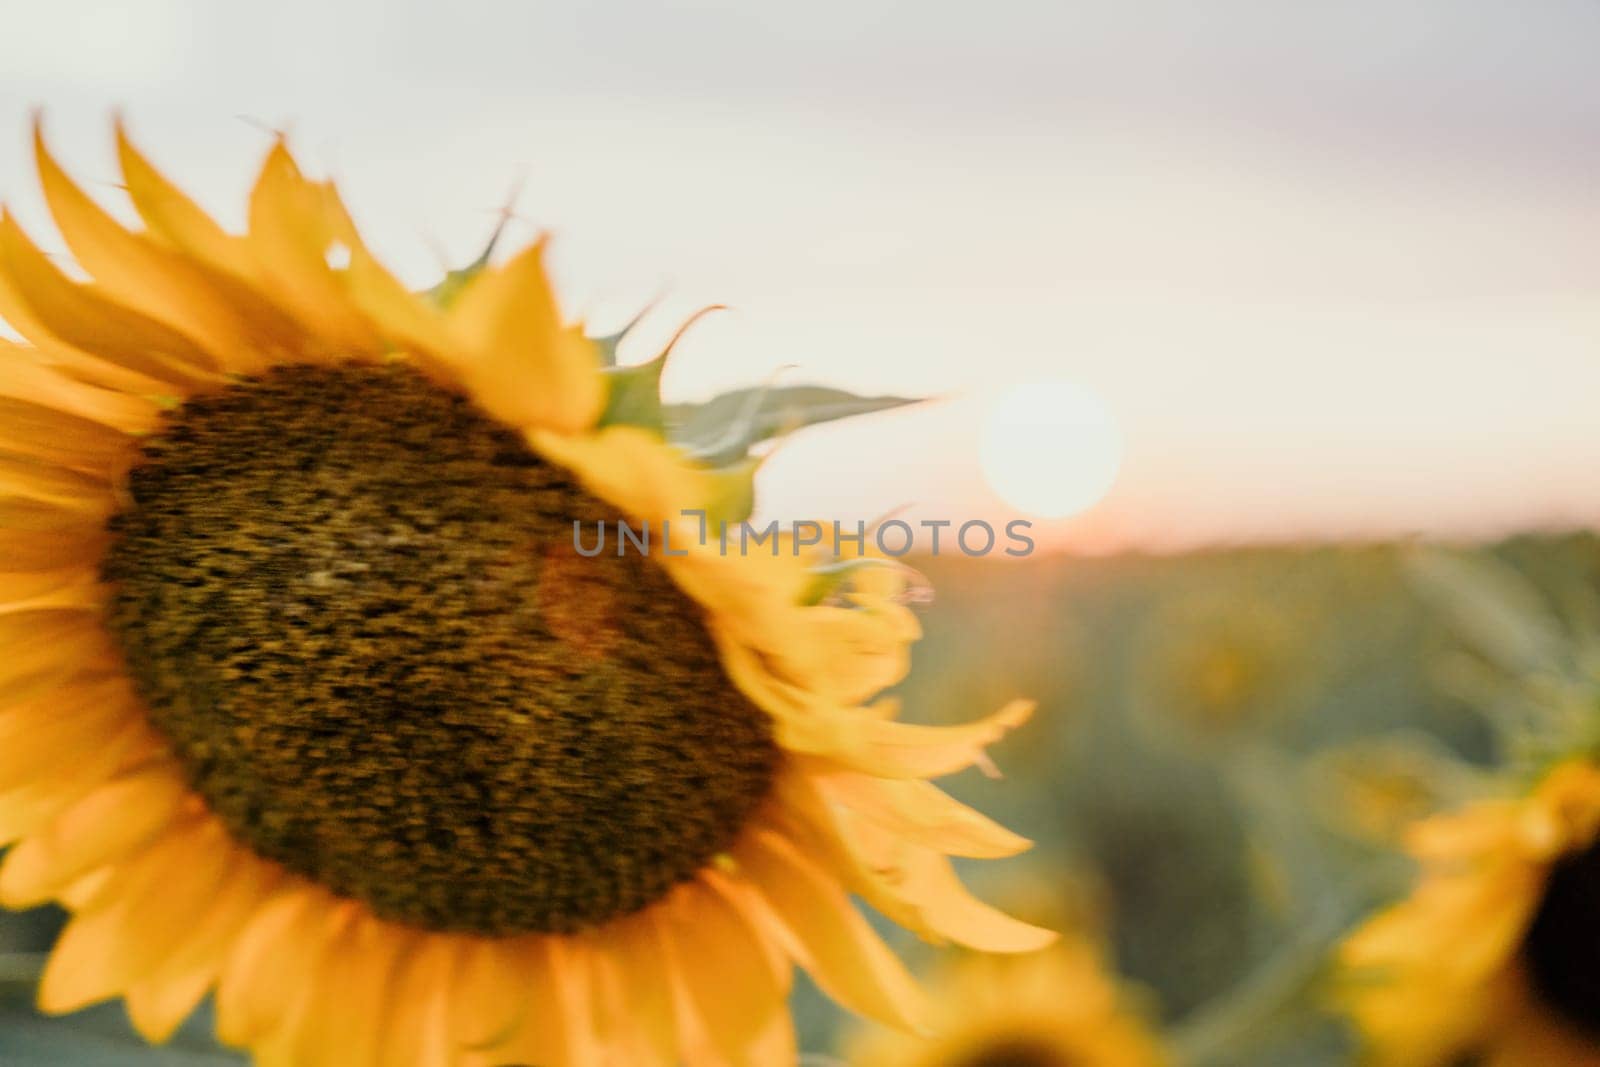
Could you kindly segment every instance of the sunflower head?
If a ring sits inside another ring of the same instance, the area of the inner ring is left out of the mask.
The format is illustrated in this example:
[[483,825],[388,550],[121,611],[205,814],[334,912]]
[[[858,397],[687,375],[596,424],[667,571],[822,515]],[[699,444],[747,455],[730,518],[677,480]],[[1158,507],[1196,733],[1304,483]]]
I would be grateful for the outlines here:
[[[926,1011],[910,978],[850,902],[852,892],[923,935],[1001,952],[1040,948],[1051,935],[998,913],[964,891],[948,858],[1010,856],[1027,843],[953,801],[926,780],[967,766],[1029,713],[1024,703],[955,729],[906,725],[877,693],[902,678],[917,630],[900,570],[814,558],[785,538],[768,554],[725,554],[706,530],[749,518],[758,442],[778,428],[899,402],[894,398],[786,411],[781,390],[690,410],[660,401],[661,362],[616,368],[615,338],[593,339],[561,315],[543,268],[543,243],[454,275],[428,295],[412,294],[370,254],[331,185],[306,178],[281,140],[271,148],[251,196],[245,234],[223,231],[118,133],[118,155],[139,228],[125,228],[73,183],[37,138],[39,174],[62,236],[89,281],[62,272],[9,215],[0,218],[0,314],[28,343],[0,349],[0,838],[0,899],[16,907],[56,899],[74,913],[41,981],[43,1006],[65,1011],[120,994],[145,1035],[161,1040],[208,994],[216,995],[219,1035],[269,1063],[783,1064],[795,1057],[784,997],[797,964],[846,1005],[897,1026],[923,1026]],[[610,526],[611,551],[589,552],[574,531]]]
[[1082,934],[1068,936],[1049,951],[1025,958],[967,957],[951,961],[932,980],[943,1026],[932,1039],[883,1031],[864,1031],[853,1041],[847,1056],[852,1067],[1160,1067],[1170,1061],[1150,1024],[1141,995],[1106,974],[1100,950]]
[[1368,1042],[1375,1062],[1396,1067],[1423,1067],[1477,1057],[1504,1067],[1600,1064],[1600,957],[1595,953],[1600,920],[1600,763],[1581,757],[1553,767],[1526,794],[1480,801],[1452,814],[1422,821],[1409,834],[1408,846],[1422,873],[1410,896],[1369,920],[1342,946],[1340,996]]
[[1260,725],[1293,701],[1306,673],[1302,646],[1294,637],[1302,628],[1283,611],[1261,600],[1197,596],[1175,602],[1152,617],[1142,646],[1139,703],[1152,728],[1168,734],[1174,724],[1195,740],[1210,743]]

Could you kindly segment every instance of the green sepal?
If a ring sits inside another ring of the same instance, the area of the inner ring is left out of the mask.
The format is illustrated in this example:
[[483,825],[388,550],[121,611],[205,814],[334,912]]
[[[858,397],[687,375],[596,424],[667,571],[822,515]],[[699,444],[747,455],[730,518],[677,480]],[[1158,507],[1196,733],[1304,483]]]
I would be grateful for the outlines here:
[[621,425],[641,427],[665,435],[663,406],[660,395],[660,384],[668,353],[664,352],[647,363],[623,367],[608,365],[601,370],[608,389],[606,405],[597,423],[598,427]]
[[812,578],[801,598],[801,604],[808,606],[815,606],[841,592],[856,574],[866,568],[880,568],[887,567],[900,569],[904,566],[893,560],[876,557],[860,557],[837,560],[811,568]]
[[716,466],[732,462],[747,454],[752,445],[807,426],[877,412],[922,402],[920,398],[892,396],[864,397],[842,390],[813,384],[783,387],[753,387],[730,391],[703,403],[666,405],[663,410],[668,437],[708,464]]
[[654,306],[654,301],[644,307],[628,322],[618,330],[610,334],[590,337],[589,339],[596,347],[599,354],[602,367],[612,368],[617,366],[617,352],[622,342]]
[[482,251],[473,261],[463,268],[447,270],[443,279],[425,292],[425,296],[441,308],[446,309],[452,306],[469,284],[488,267],[511,217],[509,206],[502,214]]

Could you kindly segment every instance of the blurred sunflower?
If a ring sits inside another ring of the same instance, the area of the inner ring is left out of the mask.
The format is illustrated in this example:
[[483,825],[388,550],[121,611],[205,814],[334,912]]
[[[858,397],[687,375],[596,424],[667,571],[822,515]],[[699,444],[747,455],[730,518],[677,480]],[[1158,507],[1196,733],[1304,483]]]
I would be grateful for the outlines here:
[[1136,998],[1104,972],[1100,951],[1082,936],[1066,936],[1053,949],[1030,956],[1009,958],[968,956],[951,964],[933,981],[942,1033],[932,1039],[880,1030],[860,1035],[847,1051],[850,1067],[1159,1067],[1170,1060],[1144,1019]]
[[1296,625],[1285,613],[1259,600],[1201,596],[1174,602],[1154,615],[1142,641],[1139,669],[1133,676],[1140,690],[1138,703],[1154,729],[1165,735],[1173,724],[1182,725],[1196,739],[1211,741],[1259,724],[1282,709],[1305,683],[1304,642],[1296,638]]
[[53,265],[8,214],[0,218],[0,313],[28,342],[0,353],[0,786],[0,899],[17,908],[57,899],[73,913],[41,978],[41,1006],[59,1013],[120,995],[144,1036],[161,1041],[213,990],[219,1036],[269,1064],[781,1064],[796,1059],[785,999],[795,963],[846,1006],[899,1027],[925,1027],[928,1015],[911,978],[849,901],[849,890],[922,934],[992,951],[1035,950],[1053,935],[990,910],[962,889],[947,856],[1009,856],[1027,843],[951,800],[924,779],[962,768],[1029,713],[1018,703],[972,725],[941,729],[897,723],[892,702],[865,703],[904,675],[916,626],[892,569],[815,568],[798,554],[727,556],[680,532],[673,550],[582,558],[573,548],[574,523],[680,520],[681,509],[704,509],[708,522],[747,516],[755,462],[744,451],[714,467],[677,445],[657,388],[662,362],[613,368],[614,340],[594,341],[561,321],[536,245],[494,268],[484,261],[426,297],[414,296],[370,255],[331,185],[305,179],[281,140],[269,153],[250,198],[248,233],[229,235],[148,164],[118,129],[121,170],[143,230],[124,229],[68,179],[35,131],[38,168],[49,206],[88,283]]
[[1471,1061],[1490,1067],[1600,1066],[1600,765],[1586,758],[1566,760],[1546,772],[1524,795],[1483,801],[1418,823],[1409,835],[1408,848],[1421,866],[1420,880],[1408,898],[1369,920],[1343,945],[1341,995],[1371,1047],[1373,1061],[1390,1067],[1427,1067]]

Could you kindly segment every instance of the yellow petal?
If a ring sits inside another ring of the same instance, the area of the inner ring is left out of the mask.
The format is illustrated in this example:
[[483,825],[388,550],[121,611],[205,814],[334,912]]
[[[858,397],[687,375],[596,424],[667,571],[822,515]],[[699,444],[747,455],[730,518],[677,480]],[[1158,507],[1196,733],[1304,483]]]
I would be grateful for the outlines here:
[[110,738],[92,748],[79,753],[77,759],[52,768],[46,777],[29,776],[23,783],[0,783],[0,845],[9,844],[41,827],[67,806],[83,796],[117,771],[137,765],[166,750],[165,742],[154,734],[141,718],[128,722]]
[[78,913],[63,931],[42,976],[39,992],[39,1007],[50,1013],[70,1012],[123,992],[156,969],[169,954],[174,941],[203,909],[222,878],[226,852],[215,847],[226,840],[210,823],[173,829],[141,856],[127,863],[115,892],[103,907]]
[[163,832],[175,817],[189,791],[175,768],[162,764],[143,769],[103,784],[60,814],[43,833],[32,836],[10,849],[0,867],[0,901],[13,908],[27,908],[43,903],[73,881],[99,867],[119,861]]
[[88,679],[103,676],[107,669],[115,668],[119,661],[111,648],[109,638],[100,627],[87,624],[81,611],[72,610],[40,610],[21,613],[0,614],[0,647],[6,648],[8,656],[0,662],[0,709],[33,699],[42,685],[62,689],[78,678]]
[[[39,126],[35,125],[35,152],[42,188],[57,225],[79,264],[116,300],[192,338],[226,368],[246,373],[261,369],[274,356],[288,355],[287,336],[272,327],[279,324],[262,300],[252,298],[242,284],[228,281],[194,261],[144,235],[128,232],[77,186],[49,153]],[[239,304],[247,305],[250,314],[243,314]]]
[[253,262],[245,251],[242,240],[229,235],[184,193],[157,171],[129,140],[121,120],[116,125],[118,157],[130,198],[141,217],[152,232],[193,257],[243,278],[252,278],[257,272]]
[[958,879],[948,859],[933,852],[912,849],[903,863],[902,899],[915,906],[921,918],[920,925],[962,945],[985,952],[1012,953],[1032,952],[1046,947],[1058,939],[1055,932],[1017,920],[974,897]]
[[112,679],[108,684],[83,686],[37,705],[18,705],[5,710],[0,721],[0,789],[13,788],[46,778],[59,769],[74,764],[113,740],[128,724],[141,722],[142,716],[137,704],[125,691],[124,679]]
[[472,938],[464,941],[453,981],[450,1012],[452,1031],[458,1042],[469,1047],[492,1046],[505,1040],[522,1022],[529,997],[535,986],[539,948],[525,939],[490,939]]
[[151,1041],[165,1041],[216,981],[237,932],[257,913],[282,878],[277,868],[235,849],[229,872],[215,897],[194,926],[182,934],[170,957],[152,975],[128,991],[127,997],[130,1016],[143,1037]]
[[263,165],[250,199],[250,245],[272,294],[306,326],[321,348],[302,355],[330,359],[381,356],[385,346],[362,314],[347,300],[327,258],[336,242],[329,200],[321,187],[305,180],[281,139],[275,143]]
[[698,525],[694,518],[681,516],[682,509],[702,507],[708,494],[707,472],[688,461],[680,451],[644,429],[621,425],[607,427],[593,434],[571,436],[545,431],[530,432],[528,441],[540,454],[573,472],[586,489],[619,508],[622,518],[656,524],[653,533],[659,538],[661,521],[673,522],[672,546],[675,551],[697,545]]
[[[0,572],[0,616],[45,611],[71,611],[98,612],[103,606],[105,593],[92,566],[79,566],[46,571]],[[86,627],[96,624],[91,620],[83,622]],[[4,511],[0,508],[0,522],[4,522]]]
[[295,995],[303,986],[324,945],[328,897],[308,887],[298,886],[287,888],[264,905],[240,933],[219,977],[217,1000],[217,1034],[225,1043],[247,1047],[272,1030]]
[[[443,935],[413,934],[399,957],[386,1008],[379,1063],[413,1067],[455,1067],[459,1064],[479,1062],[496,1067],[519,1061],[508,1056],[483,1059],[472,1054],[457,1056],[450,1032],[449,1003],[459,939]],[[542,1061],[524,1060],[531,1065]]]
[[373,918],[356,915],[330,944],[326,959],[310,979],[303,1017],[293,1039],[292,1064],[302,1067],[390,1067],[379,1059],[384,1006],[398,955],[410,943]]
[[130,987],[125,994],[128,1016],[136,1031],[148,1042],[159,1044],[166,1042],[183,1022],[193,1013],[205,996],[214,980],[215,969],[197,965],[188,972],[172,977],[144,980]]
[[543,264],[544,243],[539,241],[502,266],[485,269],[464,290],[447,315],[449,331],[456,340],[459,362],[455,368],[484,410],[512,426],[575,434],[594,426],[606,398],[596,348],[579,329],[563,326]]
[[351,223],[346,234],[351,250],[350,264],[342,279],[350,299],[385,336],[407,347],[445,363],[453,362],[448,357],[455,351],[456,343],[447,330],[443,315],[437,307],[411,291],[382,265],[365,246]]
[[107,476],[121,465],[131,449],[133,439],[103,425],[41,405],[0,396],[0,452]]
[[750,833],[736,854],[742,870],[760,890],[792,938],[794,951],[820,988],[844,1006],[882,1022],[906,1029],[927,1031],[930,1027],[926,1004],[910,975],[853,907],[845,893],[831,877],[785,839],[768,829]]
[[75,380],[50,367],[18,358],[7,358],[15,349],[10,346],[0,345],[0,396],[26,401],[92,421],[128,434],[146,433],[155,428],[160,420],[160,409],[149,399],[104,389]]
[[856,812],[904,840],[947,854],[975,858],[1001,858],[1015,855],[1029,848],[1032,843],[955,800],[930,783],[917,780],[887,780],[859,773],[836,772],[819,775],[816,785],[830,800]]
[[[9,215],[0,212],[0,262],[10,286],[38,322],[55,339],[98,358],[180,388],[197,388],[220,381],[218,362],[186,336],[113,301],[88,286],[70,280],[44,256]],[[27,322],[12,323],[21,332],[27,328]]]
[[751,1049],[767,1027],[773,1014],[783,1008],[782,994],[774,980],[758,933],[720,896],[692,882],[681,886],[660,905],[669,961],[683,977],[690,1005],[709,1043],[729,1065],[764,1067],[750,1059]]
[[678,1044],[664,954],[656,922],[636,916],[609,923],[596,934],[601,942],[597,953],[600,980],[609,984],[614,1007],[607,1021],[607,1032],[602,1035],[609,1046],[631,1051],[631,1059],[619,1059],[619,1063],[635,1062],[655,1067],[670,1067],[678,1060]]
[[931,778],[953,773],[980,761],[987,747],[1031,717],[1034,705],[1031,701],[1018,700],[973,723],[955,726],[932,726],[873,720],[862,726],[862,751],[838,753],[836,759],[852,768],[886,777]]
[[98,516],[106,515],[115,508],[111,487],[105,479],[37,460],[14,456],[0,455],[0,495],[17,497],[67,508],[75,508],[87,514]]
[[593,948],[576,937],[543,936],[526,939],[532,969],[521,1024],[509,1039],[466,1058],[471,1067],[493,1067],[509,1063],[549,1064],[553,1067],[581,1067],[596,1061],[600,1045],[595,1020]]

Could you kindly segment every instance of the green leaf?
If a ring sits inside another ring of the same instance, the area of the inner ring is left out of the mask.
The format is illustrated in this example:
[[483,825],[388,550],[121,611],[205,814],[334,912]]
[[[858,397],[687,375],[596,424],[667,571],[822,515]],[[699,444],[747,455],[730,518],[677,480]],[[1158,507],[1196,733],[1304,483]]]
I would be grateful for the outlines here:
[[813,384],[783,387],[750,387],[727,392],[703,403],[666,405],[663,411],[669,437],[712,465],[726,464],[746,454],[754,444],[806,426],[882,411],[922,402],[921,398],[890,396],[863,397],[843,390]]
[[1516,673],[1544,670],[1560,671],[1568,656],[1567,644],[1560,622],[1535,585],[1512,567],[1485,553],[1457,553],[1425,547],[1414,552],[1407,561],[1409,574],[1419,591],[1448,614],[1464,637],[1481,653],[1503,668]]

